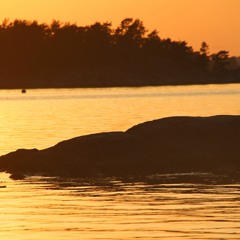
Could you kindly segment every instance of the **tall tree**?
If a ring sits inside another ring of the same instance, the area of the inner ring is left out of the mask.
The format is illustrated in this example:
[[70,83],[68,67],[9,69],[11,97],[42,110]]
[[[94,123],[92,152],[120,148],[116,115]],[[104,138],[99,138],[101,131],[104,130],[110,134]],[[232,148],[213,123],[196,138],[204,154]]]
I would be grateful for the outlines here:
[[227,69],[227,65],[229,64],[229,52],[227,51],[222,51],[224,50],[217,52],[219,53],[213,54],[211,56],[211,60],[212,68],[214,72],[222,73],[223,72]]
[[207,56],[209,53],[209,47],[207,43],[206,42],[202,42],[201,45],[200,50],[200,54],[203,55]]

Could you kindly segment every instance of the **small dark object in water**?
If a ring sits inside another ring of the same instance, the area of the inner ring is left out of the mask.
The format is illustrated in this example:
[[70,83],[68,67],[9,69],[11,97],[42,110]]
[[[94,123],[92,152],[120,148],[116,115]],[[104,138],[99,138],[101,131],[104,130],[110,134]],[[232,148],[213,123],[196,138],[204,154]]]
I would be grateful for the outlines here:
[[25,177],[25,175],[21,173],[14,173],[10,175],[10,178],[14,180],[23,180]]
[[26,89],[22,89],[21,91],[22,93],[26,93]]

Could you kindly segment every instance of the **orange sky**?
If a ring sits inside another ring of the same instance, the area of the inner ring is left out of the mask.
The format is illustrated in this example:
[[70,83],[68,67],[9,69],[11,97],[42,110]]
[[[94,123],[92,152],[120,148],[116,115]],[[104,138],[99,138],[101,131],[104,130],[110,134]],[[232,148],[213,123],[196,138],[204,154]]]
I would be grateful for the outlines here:
[[209,44],[211,53],[223,50],[229,50],[231,55],[235,55],[240,56],[240,22],[239,18],[240,4],[240,0],[120,0],[27,0],[0,0],[0,21],[7,17],[11,20],[17,19],[37,20],[40,22],[50,23],[53,18],[65,22],[67,21],[73,23],[75,22],[80,25],[87,25],[98,21],[102,22],[109,21],[115,26],[119,24],[121,20],[127,17],[140,18],[149,30],[158,29],[160,37],[164,38],[169,37],[174,40],[185,40],[196,50],[198,50],[202,41],[206,41]]

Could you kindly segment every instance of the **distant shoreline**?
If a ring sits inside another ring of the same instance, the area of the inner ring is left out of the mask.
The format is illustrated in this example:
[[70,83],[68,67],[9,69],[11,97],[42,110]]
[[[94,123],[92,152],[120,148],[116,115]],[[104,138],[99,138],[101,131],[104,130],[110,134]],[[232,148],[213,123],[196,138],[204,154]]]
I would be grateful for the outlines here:
[[88,26],[79,26],[75,24],[63,23],[55,20],[50,24],[41,24],[36,21],[21,20],[17,19],[11,22],[6,19],[0,26],[0,50],[1,54],[0,63],[0,89],[61,88],[123,87],[155,86],[201,84],[232,83],[240,82],[240,56],[230,56],[228,50],[222,50],[216,53],[210,53],[208,45],[205,41],[201,43],[199,50],[195,50],[185,41],[177,41],[160,37],[157,30],[148,31],[140,19],[126,18],[115,29],[110,22],[101,23],[97,22]]
[[198,86],[209,85],[223,85],[236,84],[240,84],[240,80],[235,80],[237,81],[227,81],[219,82],[215,81],[209,82],[199,83],[201,82],[191,83],[184,83],[180,84],[176,83],[167,84],[169,83],[163,84],[149,84],[143,85],[145,84],[120,85],[104,85],[106,86],[100,85],[91,86],[85,85],[74,85],[76,86],[68,85],[64,85],[58,86],[60,85],[42,86],[19,86],[9,87],[11,86],[5,87],[0,87],[0,90],[4,90],[31,89],[73,89],[80,88],[85,89],[90,88],[132,88],[151,87],[155,87],[174,86],[193,86],[200,85]]

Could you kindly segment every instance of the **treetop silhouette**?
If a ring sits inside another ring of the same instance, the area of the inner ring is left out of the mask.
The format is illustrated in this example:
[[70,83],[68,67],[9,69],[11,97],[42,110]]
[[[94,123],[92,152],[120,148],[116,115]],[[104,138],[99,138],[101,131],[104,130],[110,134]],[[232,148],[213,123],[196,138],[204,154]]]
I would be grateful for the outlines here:
[[174,41],[169,38],[163,40],[156,30],[149,32],[140,19],[125,18],[115,29],[110,22],[101,23],[97,22],[88,26],[80,26],[70,23],[63,23],[54,19],[51,24],[41,23],[36,21],[18,20],[10,21],[5,19],[0,26],[0,88],[60,87],[81,87],[132,86],[178,84],[189,84],[217,82],[239,81],[239,67],[229,68],[235,58],[229,56],[228,52],[224,50],[210,55],[207,43],[203,41],[199,51],[195,51],[186,41]]

